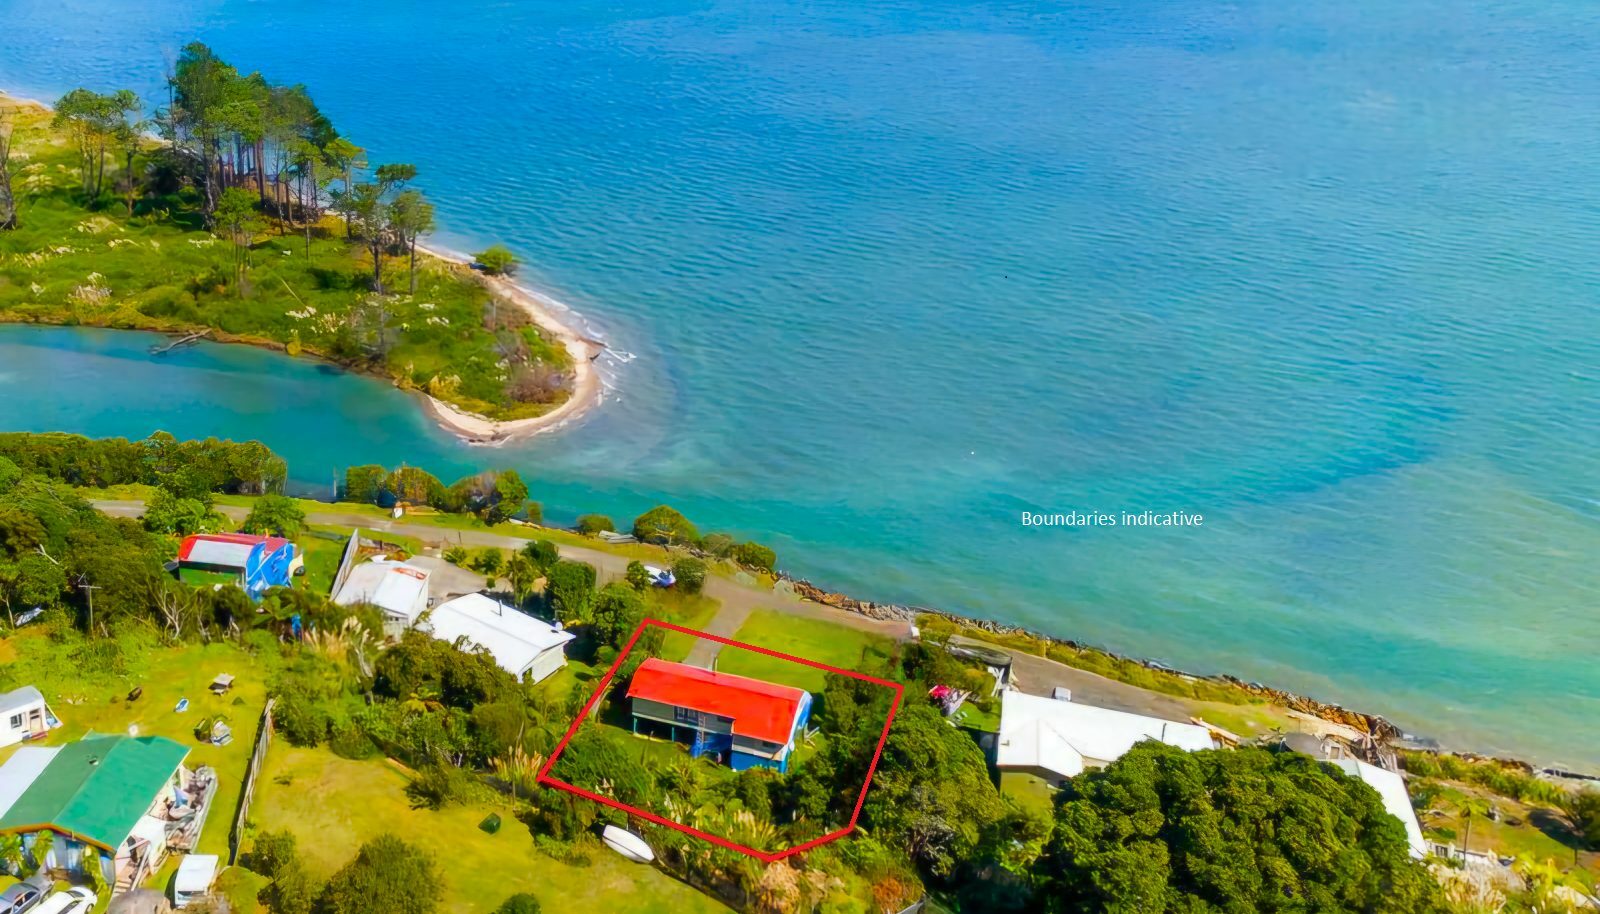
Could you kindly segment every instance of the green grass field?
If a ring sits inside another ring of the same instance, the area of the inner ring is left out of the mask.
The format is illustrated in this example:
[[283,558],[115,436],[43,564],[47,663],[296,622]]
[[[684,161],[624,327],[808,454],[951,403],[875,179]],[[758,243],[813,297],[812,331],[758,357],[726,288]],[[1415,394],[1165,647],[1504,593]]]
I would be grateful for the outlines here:
[[[889,642],[884,638],[837,624],[787,615],[762,608],[754,612],[734,635],[734,639],[844,669],[859,669],[866,655],[889,656]],[[725,647],[718,656],[717,668],[723,671],[821,692],[825,684],[825,671],[740,648]]]
[[[430,852],[439,866],[446,895],[442,910],[472,914],[491,911],[513,893],[528,892],[538,897],[546,911],[629,912],[633,914],[695,914],[728,911],[721,905],[650,867],[629,863],[604,848],[593,851],[593,865],[581,868],[556,862],[536,851],[530,833],[511,816],[511,806],[459,805],[436,811],[413,808],[403,792],[406,776],[385,761],[348,761],[321,749],[299,749],[280,742],[272,749],[250,821],[256,830],[291,830],[298,838],[309,869],[320,878],[330,875],[350,859],[362,842],[390,831]],[[491,812],[499,812],[506,823],[497,834],[486,834],[477,825]]]

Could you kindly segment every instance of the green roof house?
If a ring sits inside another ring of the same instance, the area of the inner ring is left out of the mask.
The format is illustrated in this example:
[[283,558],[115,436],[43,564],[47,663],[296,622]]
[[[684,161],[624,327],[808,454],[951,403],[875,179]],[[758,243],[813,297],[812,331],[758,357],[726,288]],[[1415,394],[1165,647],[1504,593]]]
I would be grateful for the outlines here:
[[170,847],[185,849],[191,845],[216,786],[209,768],[193,774],[182,767],[189,749],[167,738],[93,735],[61,747],[22,747],[0,769],[0,833],[20,833],[31,848],[30,837],[46,830],[57,834],[48,856],[51,867],[79,872],[92,862],[99,862],[109,885],[134,886],[162,860]]

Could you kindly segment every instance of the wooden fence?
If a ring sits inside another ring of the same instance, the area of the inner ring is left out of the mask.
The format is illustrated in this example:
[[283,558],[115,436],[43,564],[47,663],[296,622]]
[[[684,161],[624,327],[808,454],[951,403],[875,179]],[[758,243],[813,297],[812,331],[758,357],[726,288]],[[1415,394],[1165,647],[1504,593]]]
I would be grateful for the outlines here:
[[229,865],[236,864],[256,784],[271,741],[273,730],[273,720],[272,715],[275,699],[269,697],[263,710],[255,744],[242,786],[238,808],[229,838]]

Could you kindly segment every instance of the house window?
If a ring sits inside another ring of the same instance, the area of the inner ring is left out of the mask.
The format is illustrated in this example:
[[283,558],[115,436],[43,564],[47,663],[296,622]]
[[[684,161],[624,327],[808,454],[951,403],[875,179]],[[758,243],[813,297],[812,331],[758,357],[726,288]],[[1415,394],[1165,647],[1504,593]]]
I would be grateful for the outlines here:
[[676,722],[697,726],[701,723],[700,713],[692,709],[680,707],[675,707],[674,712],[674,718]]
[[10,716],[9,726],[13,729],[20,729],[23,725],[23,716],[20,714]]

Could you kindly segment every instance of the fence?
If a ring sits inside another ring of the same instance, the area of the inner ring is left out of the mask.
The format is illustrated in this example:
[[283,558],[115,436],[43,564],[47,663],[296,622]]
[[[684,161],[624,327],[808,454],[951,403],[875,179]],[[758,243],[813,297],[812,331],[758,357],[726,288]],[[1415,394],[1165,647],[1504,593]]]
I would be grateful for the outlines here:
[[238,809],[229,838],[229,865],[236,863],[257,780],[271,741],[273,726],[272,713],[276,699],[268,698],[260,722],[256,741],[242,786]]

